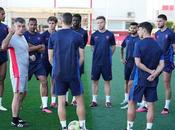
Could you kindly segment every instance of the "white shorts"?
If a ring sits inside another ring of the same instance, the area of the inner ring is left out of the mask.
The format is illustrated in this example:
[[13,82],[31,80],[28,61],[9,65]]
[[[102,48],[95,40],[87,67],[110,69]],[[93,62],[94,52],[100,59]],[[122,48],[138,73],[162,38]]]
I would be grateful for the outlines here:
[[28,90],[28,77],[21,77],[19,78],[15,77],[11,77],[11,82],[14,94],[15,92],[19,93],[22,93]]

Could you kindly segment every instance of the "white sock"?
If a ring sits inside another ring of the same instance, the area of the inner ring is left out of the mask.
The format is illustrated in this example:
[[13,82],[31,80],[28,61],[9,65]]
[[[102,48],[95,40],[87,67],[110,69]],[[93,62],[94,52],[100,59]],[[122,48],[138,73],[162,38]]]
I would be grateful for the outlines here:
[[110,96],[106,96],[106,102],[110,102]]
[[60,121],[60,123],[62,127],[63,129],[63,127],[67,127],[66,123],[66,119],[65,121]]
[[128,93],[125,93],[125,99],[123,100],[128,101]]
[[165,103],[165,107],[163,108],[169,109],[170,101],[171,100],[166,100]]
[[143,106],[147,107],[146,101],[144,100],[142,100],[141,105],[141,107],[145,107]]
[[130,130],[133,126],[134,122],[130,121],[127,121],[127,130]]
[[92,100],[93,102],[97,102],[97,95],[93,95],[93,99]]
[[69,92],[67,90],[66,97],[66,102],[68,102]]
[[153,123],[147,123],[146,128],[147,129],[152,129]]
[[56,98],[57,97],[53,96],[51,98],[51,103],[56,103]]
[[46,96],[44,96],[40,99],[42,99],[42,103],[44,109],[45,108],[47,107],[48,97]]
[[86,129],[85,120],[80,120],[79,123],[81,128]]
[[72,101],[73,103],[75,100],[75,96],[73,96]]
[[0,106],[2,106],[2,97],[0,97]]

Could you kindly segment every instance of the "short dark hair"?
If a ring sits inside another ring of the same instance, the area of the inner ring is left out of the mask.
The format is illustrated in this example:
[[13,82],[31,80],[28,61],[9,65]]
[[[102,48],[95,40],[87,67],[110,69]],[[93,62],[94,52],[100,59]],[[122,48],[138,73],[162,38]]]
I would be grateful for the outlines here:
[[67,25],[71,25],[72,23],[72,14],[67,12],[68,13],[64,13],[62,17],[62,19],[63,23]]
[[36,21],[37,23],[37,19],[33,17],[31,17],[30,19],[29,17],[29,22],[32,21]]
[[153,27],[151,23],[149,22],[143,22],[139,24],[139,27],[146,29],[146,31],[150,34],[151,34]]
[[138,23],[136,22],[132,22],[131,21],[130,26],[138,26]]
[[47,22],[52,21],[54,21],[56,24],[58,21],[58,19],[54,16],[50,16],[47,20]]
[[167,21],[167,16],[164,14],[160,14],[160,16],[159,14],[157,18],[160,18],[166,21]]
[[74,14],[73,17],[76,17],[80,19],[80,22],[82,18],[80,14]]
[[23,24],[24,22],[25,24],[25,19],[20,17],[17,17],[14,22],[17,23],[18,22]]
[[95,19],[97,20],[100,19],[104,19],[102,20],[106,21],[106,18],[103,16],[99,16]]
[[4,8],[0,7],[0,11],[4,11]]

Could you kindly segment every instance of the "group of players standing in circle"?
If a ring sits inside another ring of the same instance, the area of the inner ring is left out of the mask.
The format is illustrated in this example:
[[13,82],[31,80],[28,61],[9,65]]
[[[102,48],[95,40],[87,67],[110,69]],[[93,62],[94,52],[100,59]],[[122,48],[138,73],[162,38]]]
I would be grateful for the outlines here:
[[[25,127],[27,123],[19,117],[20,107],[27,93],[27,82],[31,79],[33,74],[40,82],[41,104],[42,111],[46,113],[53,113],[48,107],[48,81],[47,77],[51,75],[51,102],[50,106],[54,108],[58,107],[58,114],[62,130],[67,130],[66,113],[65,107],[68,102],[67,98],[69,88],[73,97],[72,104],[76,106],[76,110],[78,117],[80,126],[80,130],[86,130],[85,109],[83,95],[84,90],[81,81],[81,76],[84,72],[84,51],[88,38],[87,32],[81,26],[81,16],[78,14],[64,13],[62,17],[62,29],[56,31],[57,17],[52,16],[47,19],[49,29],[41,34],[37,32],[37,18],[29,18],[28,29],[26,32],[26,24],[24,19],[20,17],[16,18],[14,24],[14,28],[9,28],[1,22],[5,19],[5,10],[0,6],[0,29],[2,30],[0,33],[0,43],[1,47],[0,54],[0,110],[4,111],[8,110],[2,106],[2,98],[7,65],[7,49],[9,53],[10,65],[10,77],[14,94],[12,104],[12,118],[11,125],[15,127]],[[167,18],[164,14],[158,15],[158,27],[160,30],[155,33],[155,40],[151,35],[153,27],[150,22],[143,22],[139,24],[135,22],[131,23],[129,34],[124,40],[121,47],[121,59],[124,66],[125,88],[125,98],[121,105],[124,105],[120,108],[123,109],[128,108],[127,119],[127,130],[133,130],[133,125],[135,118],[136,112],[142,112],[147,111],[147,119],[146,130],[151,130],[152,128],[154,117],[154,102],[157,101],[157,92],[158,78],[162,71],[165,87],[165,96],[166,94],[165,106],[160,114],[168,114],[171,95],[171,89],[170,84],[172,71],[174,68],[174,61],[173,57],[175,48],[175,35],[173,31],[166,27]],[[100,16],[96,18],[97,26],[97,30],[91,36],[90,43],[93,52],[91,76],[92,82],[92,102],[90,103],[90,107],[97,107],[98,105],[97,99],[98,93],[98,84],[101,74],[104,80],[104,89],[106,98],[105,107],[109,108],[112,107],[110,94],[111,90],[110,83],[112,79],[112,55],[114,54],[116,46],[115,38],[113,33],[105,28],[106,20],[104,16]],[[136,111],[136,103],[142,101],[140,106]],[[56,98],[58,95],[58,105],[56,102]],[[125,47],[127,52],[124,54]]]

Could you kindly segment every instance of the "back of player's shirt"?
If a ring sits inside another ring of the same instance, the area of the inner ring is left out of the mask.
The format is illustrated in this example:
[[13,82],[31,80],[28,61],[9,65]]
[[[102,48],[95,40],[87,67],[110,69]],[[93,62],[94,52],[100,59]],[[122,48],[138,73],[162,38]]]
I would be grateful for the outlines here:
[[170,62],[169,61],[173,62],[173,49],[172,44],[175,44],[175,34],[171,29],[167,28],[166,30],[162,32],[161,30],[160,32],[160,30],[156,32],[155,37],[160,46],[164,53],[164,57],[165,61],[166,61]]
[[53,77],[58,78],[61,80],[65,81],[76,80],[74,79],[79,79],[80,75],[79,68],[79,62],[78,57],[79,47],[83,48],[83,40],[81,35],[71,29],[63,29],[61,30],[60,30],[51,35],[51,36],[49,40],[49,49],[53,49],[53,68],[52,73]]
[[[156,41],[152,38],[146,38],[142,40],[141,39],[138,43],[137,41],[134,52],[134,57],[137,57],[141,59],[141,63],[142,63],[147,67],[152,70],[156,69],[159,64],[160,59],[161,60],[163,53],[162,49],[160,47]],[[156,78],[153,82],[149,82],[147,79],[150,74],[140,69],[138,69],[138,84],[142,86],[152,87],[156,86],[158,82],[158,78]]]
[[112,63],[112,51],[111,46],[116,44],[115,42],[115,38],[113,33],[107,30],[106,31],[102,33],[98,31],[94,32],[91,37],[91,41],[90,42],[93,47],[94,47],[93,56],[93,64],[96,65],[111,65]]
[[[1,47],[3,39],[4,40],[8,33],[8,29],[7,25],[4,24],[0,22],[0,49]],[[4,51],[0,50],[0,63],[7,60],[7,51]]]
[[28,53],[29,49],[28,44],[24,36],[19,36],[15,34],[14,34],[11,39],[9,45],[9,49],[10,65],[10,75],[13,77],[28,77],[29,58],[29,51]]

